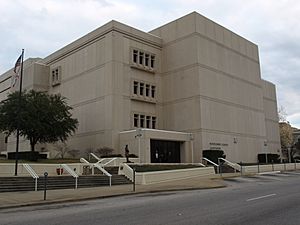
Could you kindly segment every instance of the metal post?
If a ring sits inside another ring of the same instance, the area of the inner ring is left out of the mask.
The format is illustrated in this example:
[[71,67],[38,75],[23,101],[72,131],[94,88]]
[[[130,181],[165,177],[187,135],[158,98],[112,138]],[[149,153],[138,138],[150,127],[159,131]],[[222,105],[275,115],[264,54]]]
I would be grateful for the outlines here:
[[[21,109],[22,92],[22,88],[23,70],[24,53],[24,49],[22,49],[22,53],[20,57],[21,57],[21,66],[20,77],[19,92],[18,101],[17,122],[17,127],[16,142],[16,146],[15,163],[15,176],[19,175],[18,174],[18,169],[19,151],[19,145],[20,127],[20,119],[19,117]],[[19,62],[19,59],[18,60]]]
[[260,173],[260,168],[259,161],[257,165],[258,167],[258,173]]
[[243,174],[242,169],[243,171],[243,165],[241,160],[240,164],[241,172],[240,170],[241,174],[242,177]]
[[274,161],[272,159],[272,171],[274,171]]
[[222,176],[222,171],[221,162],[220,158],[218,158],[219,172],[220,176]]
[[137,169],[133,168],[133,192],[135,192],[135,176],[136,170]]
[[294,165],[296,171],[297,166],[296,168],[296,160],[294,160]]
[[140,150],[141,146],[140,140],[141,134],[139,134],[138,139],[138,149],[139,159],[139,163],[141,163],[141,148]]
[[37,187],[38,183],[37,180],[37,176],[35,179],[35,191],[37,191]]
[[47,186],[47,180],[48,174],[46,171],[44,174],[44,200],[46,200],[46,196]]
[[286,171],[286,164],[284,160],[284,171]]

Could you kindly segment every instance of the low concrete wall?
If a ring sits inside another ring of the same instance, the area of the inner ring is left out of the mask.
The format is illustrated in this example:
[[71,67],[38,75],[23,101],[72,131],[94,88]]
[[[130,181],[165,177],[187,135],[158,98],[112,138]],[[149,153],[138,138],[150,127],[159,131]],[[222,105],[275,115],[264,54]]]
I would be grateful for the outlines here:
[[271,164],[266,165],[262,165],[244,166],[242,168],[242,173],[258,173],[267,172],[278,171],[295,170],[300,169],[300,163],[287,163],[285,164],[277,164],[269,165]]
[[[175,180],[179,180],[187,178],[203,176],[206,176],[215,175],[215,171],[213,167],[205,167],[201,168],[182,169],[172,170],[157,171],[151,172],[136,172],[136,176],[135,180],[136,184],[141,184],[143,185],[157,183]],[[127,164],[123,164],[120,168],[119,174],[122,174],[132,181],[133,181],[133,171]]]
[[[0,176],[14,176],[15,172],[15,164],[13,163],[1,163],[0,166]],[[18,164],[18,174],[21,176],[29,176],[28,172],[25,169],[22,165]]]
[[[104,159],[106,160],[101,163],[103,164],[108,163],[107,165],[105,166],[119,166],[121,164],[126,162],[126,158],[117,158],[111,162],[109,163],[108,162],[112,160],[113,159],[115,158],[106,158]],[[139,162],[139,158],[129,158],[129,161],[133,163],[137,163]]]
[[[37,173],[37,175],[41,177],[44,176],[44,173],[47,172],[49,176],[56,176],[57,174],[56,169],[58,168],[62,168],[60,164],[38,164],[33,163],[28,165]],[[0,163],[0,176],[14,176],[15,170],[15,164],[13,163]],[[84,166],[88,166],[86,164],[80,163],[74,163],[70,164],[66,164],[73,170],[75,169],[76,174],[82,175]],[[19,164],[18,165],[18,176],[30,176],[30,175],[27,170],[23,167],[23,163]],[[63,171],[63,175],[70,175],[67,171]]]

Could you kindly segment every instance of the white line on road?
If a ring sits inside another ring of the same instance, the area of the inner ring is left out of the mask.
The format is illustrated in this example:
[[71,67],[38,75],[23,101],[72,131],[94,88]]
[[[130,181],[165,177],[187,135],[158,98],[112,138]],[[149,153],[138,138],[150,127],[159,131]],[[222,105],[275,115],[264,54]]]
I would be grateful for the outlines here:
[[271,194],[267,195],[254,198],[248,199],[245,201],[250,201],[257,200],[269,197],[276,196],[276,194]]

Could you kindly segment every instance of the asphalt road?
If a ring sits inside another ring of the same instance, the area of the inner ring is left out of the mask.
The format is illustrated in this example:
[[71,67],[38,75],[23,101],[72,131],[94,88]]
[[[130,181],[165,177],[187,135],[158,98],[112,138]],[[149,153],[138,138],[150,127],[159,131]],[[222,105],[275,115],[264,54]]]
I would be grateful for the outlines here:
[[155,225],[159,224],[166,225],[170,224],[175,225],[191,224],[218,225],[300,225],[300,173],[290,172],[292,173],[230,179],[226,181],[229,185],[227,188],[219,189],[144,194],[73,203],[49,205],[45,206],[27,207],[3,210],[0,211],[0,225],[15,225],[19,224],[26,225],[92,225],[96,224],[107,225]]

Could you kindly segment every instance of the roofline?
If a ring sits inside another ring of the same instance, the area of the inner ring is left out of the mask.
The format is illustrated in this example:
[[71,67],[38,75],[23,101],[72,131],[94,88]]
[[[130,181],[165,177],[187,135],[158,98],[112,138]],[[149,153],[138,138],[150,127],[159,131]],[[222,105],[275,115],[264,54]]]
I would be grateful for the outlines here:
[[113,20],[92,31],[78,39],[65,46],[46,57],[42,61],[42,63],[48,64],[52,63],[56,61],[60,58],[70,54],[75,51],[77,51],[86,46],[102,38],[107,34],[114,31],[130,36],[148,43],[149,44],[161,49],[162,43],[162,39],[157,36],[137,29],[127,25],[114,20]]

